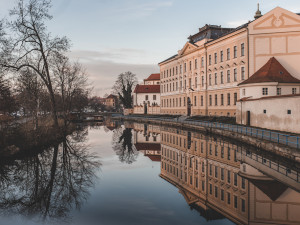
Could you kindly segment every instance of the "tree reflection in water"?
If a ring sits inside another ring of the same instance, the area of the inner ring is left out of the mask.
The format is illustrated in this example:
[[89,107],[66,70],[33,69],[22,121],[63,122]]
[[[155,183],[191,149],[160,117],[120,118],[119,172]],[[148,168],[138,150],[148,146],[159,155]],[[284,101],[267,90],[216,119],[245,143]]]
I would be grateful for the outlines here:
[[78,210],[86,200],[89,195],[89,189],[93,187],[93,183],[96,177],[96,172],[100,166],[100,163],[97,156],[89,152],[88,146],[84,143],[87,133],[87,128],[82,131],[74,133],[66,137],[63,142],[47,149],[42,152],[34,156],[12,161],[8,166],[1,162],[0,187],[0,209],[3,214],[10,215],[21,214],[22,216],[35,217],[39,220],[54,220],[59,219],[60,222],[70,220],[69,213],[74,206]]
[[133,141],[132,128],[126,128],[122,127],[114,130],[112,143],[113,149],[119,157],[119,161],[129,164],[133,163],[136,159],[138,155],[138,152],[133,144]]

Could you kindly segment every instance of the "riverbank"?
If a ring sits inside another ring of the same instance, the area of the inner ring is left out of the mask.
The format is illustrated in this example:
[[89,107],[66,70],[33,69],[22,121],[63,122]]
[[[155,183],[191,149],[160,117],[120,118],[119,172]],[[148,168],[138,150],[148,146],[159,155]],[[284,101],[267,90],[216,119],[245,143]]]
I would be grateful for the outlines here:
[[154,124],[175,127],[181,129],[185,128],[203,132],[221,136],[248,144],[258,149],[262,149],[287,158],[293,160],[300,161],[300,136],[293,136],[282,133],[255,128],[244,126],[214,122],[205,121],[189,120],[188,117],[179,117],[179,118],[163,116],[164,117],[152,116],[145,116],[147,115],[139,116],[134,116],[123,116],[113,117],[114,119],[121,120],[134,121],[136,122]]
[[30,121],[20,124],[16,126],[9,127],[0,131],[0,137],[1,135],[0,144],[0,155],[3,157],[10,157],[14,156],[18,154],[29,154],[29,152],[40,151],[38,150],[52,145],[56,143],[60,143],[64,137],[72,132],[76,129],[75,125],[71,124],[65,128],[63,119],[59,119],[59,129],[53,127],[52,117],[39,118],[39,125],[36,129],[34,122]]

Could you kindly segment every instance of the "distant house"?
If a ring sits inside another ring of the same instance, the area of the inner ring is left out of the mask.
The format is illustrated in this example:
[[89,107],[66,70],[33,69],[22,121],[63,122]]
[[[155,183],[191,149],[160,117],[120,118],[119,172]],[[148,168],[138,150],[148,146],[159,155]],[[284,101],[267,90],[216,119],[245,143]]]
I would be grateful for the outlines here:
[[135,88],[133,96],[134,112],[134,114],[160,114],[160,74],[152,74],[146,79],[145,79],[143,84],[138,84]]
[[112,108],[115,108],[118,100],[118,97],[115,95],[110,94],[109,96],[105,98],[105,105]]

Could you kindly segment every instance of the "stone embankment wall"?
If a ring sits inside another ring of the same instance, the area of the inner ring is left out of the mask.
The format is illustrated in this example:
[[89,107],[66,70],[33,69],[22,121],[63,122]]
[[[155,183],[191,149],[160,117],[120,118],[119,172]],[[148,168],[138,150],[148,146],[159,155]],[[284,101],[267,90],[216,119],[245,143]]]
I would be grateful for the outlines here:
[[262,140],[258,138],[242,134],[232,131],[213,128],[190,124],[185,124],[180,122],[174,121],[168,121],[154,120],[150,120],[146,118],[139,118],[139,119],[127,117],[122,117],[122,119],[132,121],[143,123],[155,124],[176,127],[180,129],[185,128],[217,135],[236,141],[256,147],[254,148],[265,150],[284,157],[290,159],[295,160],[300,162],[300,151],[294,148],[289,147],[278,143],[265,140]]

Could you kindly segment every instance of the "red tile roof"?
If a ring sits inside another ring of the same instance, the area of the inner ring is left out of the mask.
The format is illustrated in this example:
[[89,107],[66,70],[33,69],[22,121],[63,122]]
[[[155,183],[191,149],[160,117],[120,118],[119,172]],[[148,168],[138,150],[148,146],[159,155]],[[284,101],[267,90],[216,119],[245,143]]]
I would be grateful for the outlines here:
[[286,98],[295,97],[299,97],[300,95],[300,94],[291,94],[287,95],[283,95],[267,96],[259,98],[257,98],[245,97],[237,101],[250,101],[263,100],[267,99],[280,98]]
[[144,80],[147,81],[156,80],[160,80],[160,73],[155,73],[157,74],[152,74],[146,79]]
[[151,159],[149,160],[157,162],[161,161],[161,156],[159,155],[146,155]]
[[111,94],[105,99],[112,98],[117,98],[117,96],[112,94]]
[[160,93],[160,85],[137,85],[135,88],[134,93]]
[[161,145],[158,143],[136,143],[135,146],[138,151],[143,150],[153,150],[160,151],[161,149]]
[[239,85],[249,84],[254,83],[275,82],[282,83],[300,83],[300,80],[299,80],[291,75],[275,58],[276,57],[271,57],[268,62],[250,77],[246,80],[240,83]]

